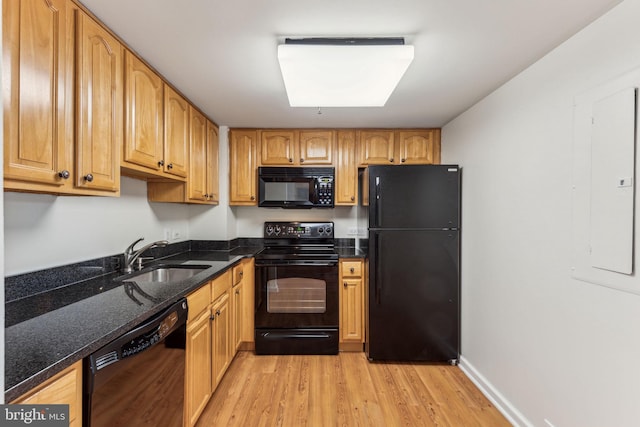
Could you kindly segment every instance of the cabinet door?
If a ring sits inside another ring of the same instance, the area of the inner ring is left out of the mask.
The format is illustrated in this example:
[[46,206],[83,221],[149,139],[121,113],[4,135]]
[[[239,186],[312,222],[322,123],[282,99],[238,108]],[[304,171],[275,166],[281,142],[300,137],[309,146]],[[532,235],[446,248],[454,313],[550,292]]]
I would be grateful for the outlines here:
[[163,103],[163,82],[161,78],[140,60],[130,52],[126,50],[125,55],[125,136],[123,154],[123,163],[130,163],[147,168],[152,172],[160,173],[163,167],[159,163],[164,157],[163,151],[164,147],[163,138],[164,126]]
[[300,157],[299,161],[300,165],[333,165],[333,148],[335,131],[306,131],[300,130],[299,135]]
[[69,177],[73,172],[73,44],[70,38],[73,34],[73,16],[70,5],[66,0],[53,0],[46,2],[39,0],[3,1],[3,54],[2,69],[4,116],[4,178],[50,185],[57,192],[57,187],[72,186],[73,180],[65,179],[58,174]]
[[398,139],[400,155],[400,164],[440,164],[440,133],[439,129],[428,130],[404,131],[398,132]]
[[337,156],[336,179],[336,184],[335,205],[357,205],[358,171],[356,157],[356,144],[355,131],[338,131],[337,136]]
[[225,292],[214,302],[211,316],[213,320],[212,325],[212,342],[213,352],[212,356],[213,360],[212,364],[213,368],[212,374],[210,378],[213,390],[217,387],[228,367],[231,361],[231,323],[229,293]]
[[69,427],[80,427],[82,424],[82,362],[78,361],[73,365],[59,373],[11,403],[14,404],[35,405],[58,404],[69,404]]
[[255,290],[255,262],[253,258],[243,260],[243,274],[242,278],[243,286],[243,303],[242,337],[242,341],[248,343],[253,343],[255,339],[254,336],[254,308],[255,302],[254,298]]
[[395,150],[394,139],[394,132],[386,130],[362,130],[358,132],[358,145],[360,161],[361,165],[384,164],[393,164],[396,160],[394,157]]
[[215,204],[219,203],[219,138],[218,127],[209,121],[207,121],[207,194],[209,203]]
[[186,344],[185,377],[185,394],[184,419],[186,424],[190,426],[195,425],[200,415],[206,406],[212,393],[211,380],[211,357],[212,353],[210,319],[210,312],[207,310],[194,321],[189,323],[187,330]]
[[342,341],[350,341],[363,342],[364,333],[363,332],[363,294],[362,279],[343,279],[343,288],[341,306],[341,312],[342,320],[340,324],[340,333]]
[[239,284],[233,287],[232,292],[233,333],[232,346],[232,355],[235,355],[242,341],[243,323],[243,307],[244,289],[243,284],[241,281]]
[[256,188],[257,181],[256,158],[256,131],[232,130],[229,137],[230,149],[230,205],[257,205]]
[[207,157],[207,119],[190,105],[190,157],[188,187],[188,197],[190,201],[208,202],[208,196],[207,189],[208,181],[208,167],[209,163]]
[[84,13],[77,10],[77,44],[76,89],[77,93],[76,114],[77,134],[76,154],[77,166],[76,187],[104,190],[115,192],[119,190],[120,172],[120,153],[123,137],[123,87],[122,83],[123,67],[123,53],[121,45],[105,29]]
[[187,177],[189,154],[189,105],[186,100],[167,85],[165,83],[164,90],[164,108],[165,118],[164,141],[165,145],[164,150],[165,155],[164,160],[164,171],[169,174],[183,178]]
[[288,165],[297,164],[296,143],[296,135],[295,131],[277,130],[265,130],[260,132],[260,153],[261,165]]

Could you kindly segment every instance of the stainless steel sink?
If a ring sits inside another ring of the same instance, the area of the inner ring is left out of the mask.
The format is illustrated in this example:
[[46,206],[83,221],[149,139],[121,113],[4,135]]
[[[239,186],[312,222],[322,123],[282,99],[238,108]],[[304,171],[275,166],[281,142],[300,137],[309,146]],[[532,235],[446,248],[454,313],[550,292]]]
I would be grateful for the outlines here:
[[201,265],[177,265],[173,266],[159,266],[149,271],[133,274],[121,279],[124,281],[129,282],[163,283],[172,282],[177,282],[185,280],[199,273],[205,269],[209,268],[209,266]]

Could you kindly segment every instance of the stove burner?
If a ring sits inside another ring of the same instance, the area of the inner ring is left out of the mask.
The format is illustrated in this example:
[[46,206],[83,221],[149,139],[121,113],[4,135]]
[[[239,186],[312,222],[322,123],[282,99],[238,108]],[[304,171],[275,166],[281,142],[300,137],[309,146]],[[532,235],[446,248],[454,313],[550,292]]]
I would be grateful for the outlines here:
[[277,263],[288,264],[319,264],[336,263],[339,255],[335,252],[333,238],[334,223],[330,222],[265,222],[264,227],[265,249],[256,255],[256,262],[262,264],[273,264]]

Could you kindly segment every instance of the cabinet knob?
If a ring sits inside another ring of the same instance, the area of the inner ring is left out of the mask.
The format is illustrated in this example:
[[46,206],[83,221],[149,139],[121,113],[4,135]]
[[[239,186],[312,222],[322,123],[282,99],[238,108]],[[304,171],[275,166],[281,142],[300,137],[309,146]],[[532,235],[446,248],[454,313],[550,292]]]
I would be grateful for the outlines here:
[[92,182],[94,178],[92,174],[88,174],[83,178],[88,182]]
[[215,316],[213,315],[211,315],[210,318],[211,321],[215,320]]
[[293,161],[293,160],[294,159],[290,158],[288,159],[291,164]]
[[171,163],[170,162],[167,166],[168,169],[172,169],[173,168],[173,164]]
[[303,163],[304,162],[304,158],[300,158],[300,163]]
[[255,200],[255,196],[251,196],[250,198],[252,201]]
[[220,310],[217,310],[215,314],[219,317],[221,313]]
[[164,160],[160,160],[159,162],[158,160],[158,166],[160,167],[164,166],[165,162],[164,164]]
[[240,271],[239,275],[241,279],[242,277],[243,279],[243,273],[244,275],[243,271]]
[[344,282],[343,285],[344,288],[347,288],[348,284],[347,286],[347,282]]
[[204,196],[203,196],[205,199],[206,201],[209,197],[209,195],[208,194],[204,194]]
[[407,159],[403,158],[401,160],[402,163],[406,162],[406,160]]
[[235,294],[238,295],[240,294],[240,290],[238,288],[236,291],[235,289]]
[[355,201],[355,197],[353,196],[351,196],[350,200],[353,201]]
[[392,162],[394,161],[394,158],[390,158],[389,161]]
[[350,269],[350,273],[352,273],[352,275],[355,271],[355,270],[352,266]]
[[70,177],[70,174],[68,170],[63,170],[57,174],[61,178],[66,180],[67,179]]

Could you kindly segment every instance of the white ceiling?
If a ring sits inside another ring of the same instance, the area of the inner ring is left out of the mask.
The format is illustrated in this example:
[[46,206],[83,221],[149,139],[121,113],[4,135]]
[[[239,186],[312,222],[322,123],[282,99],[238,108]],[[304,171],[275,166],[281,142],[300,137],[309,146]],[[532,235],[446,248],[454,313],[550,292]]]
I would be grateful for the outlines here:
[[[80,0],[100,19],[176,87],[218,124],[234,127],[441,127],[622,0],[270,0]],[[354,108],[323,108],[320,115],[315,108],[295,108],[289,107],[276,56],[277,46],[287,36],[365,37],[405,36],[407,44],[415,45],[415,59],[384,107]]]

